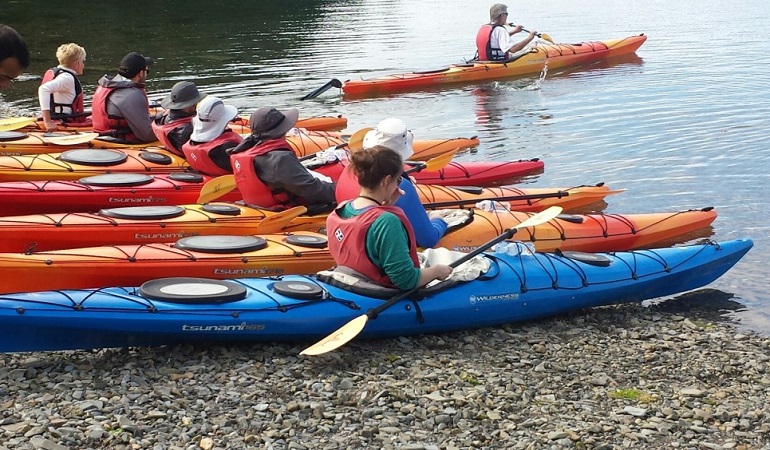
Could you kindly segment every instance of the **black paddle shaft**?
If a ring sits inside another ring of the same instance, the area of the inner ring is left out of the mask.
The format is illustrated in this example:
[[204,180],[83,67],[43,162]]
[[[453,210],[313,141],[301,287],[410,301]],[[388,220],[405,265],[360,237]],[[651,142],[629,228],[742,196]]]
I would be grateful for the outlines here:
[[308,94],[302,97],[300,100],[307,100],[316,98],[324,92],[333,87],[340,88],[342,87],[342,83],[339,79],[333,78],[327,83]]
[[[516,227],[507,229],[500,235],[496,237],[455,261],[448,265],[453,269],[477,256],[492,247],[498,243],[511,238],[517,231]],[[399,294],[376,307],[368,310],[366,314],[369,319],[376,319],[380,313],[413,294],[419,290],[419,286]]]

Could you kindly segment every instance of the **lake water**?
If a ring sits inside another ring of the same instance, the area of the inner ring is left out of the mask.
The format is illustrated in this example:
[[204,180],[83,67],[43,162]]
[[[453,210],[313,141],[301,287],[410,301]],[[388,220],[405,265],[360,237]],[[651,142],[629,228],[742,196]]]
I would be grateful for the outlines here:
[[247,112],[261,106],[298,107],[303,115],[345,114],[353,131],[389,116],[401,116],[420,139],[478,135],[482,143],[477,152],[460,155],[458,160],[499,160],[539,157],[545,161],[545,173],[525,181],[540,188],[605,182],[628,191],[607,199],[606,213],[643,213],[715,206],[719,212],[711,239],[754,238],[756,247],[725,276],[688,300],[731,310],[727,315],[748,328],[770,335],[770,296],[765,283],[770,277],[768,234],[770,227],[764,189],[769,189],[770,147],[770,65],[764,58],[770,51],[768,6],[761,0],[736,2],[711,0],[679,4],[657,0],[606,2],[583,0],[511,3],[509,20],[549,34],[557,42],[573,43],[645,33],[650,38],[634,56],[571,70],[548,72],[543,80],[533,77],[369,99],[347,100],[333,90],[310,102],[298,98],[333,78],[350,79],[404,71],[433,69],[472,58],[476,30],[487,18],[490,2],[460,0],[388,1],[305,1],[217,3],[193,0],[182,3],[137,0],[124,5],[101,2],[46,2],[46,8],[32,8],[25,2],[0,2],[0,22],[11,24],[25,36],[33,53],[32,67],[10,91],[3,91],[0,115],[34,112],[39,75],[55,63],[55,48],[63,42],[76,41],[88,50],[87,68],[82,80],[89,94],[103,73],[114,73],[123,54],[136,50],[156,59],[148,86],[151,98],[160,98],[179,80],[194,80],[204,91],[222,97]]

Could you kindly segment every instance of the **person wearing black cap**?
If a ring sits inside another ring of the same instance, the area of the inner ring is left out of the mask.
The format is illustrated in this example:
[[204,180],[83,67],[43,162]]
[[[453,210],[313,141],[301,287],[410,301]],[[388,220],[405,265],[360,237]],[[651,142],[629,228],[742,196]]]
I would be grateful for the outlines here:
[[507,5],[497,3],[490,6],[490,22],[481,26],[477,34],[476,40],[477,50],[477,60],[482,61],[498,61],[507,59],[510,53],[514,53],[520,51],[536,37],[537,31],[530,31],[528,37],[518,42],[517,42],[510,37],[522,31],[522,26],[518,25],[509,31],[505,27],[507,24],[508,16]]
[[196,106],[206,95],[199,92],[195,84],[188,81],[183,81],[175,84],[168,95],[161,102],[161,106],[168,111],[154,120],[151,125],[155,135],[166,149],[180,156],[184,156],[182,149],[183,145],[189,140],[193,130],[192,120],[196,113]]
[[145,90],[145,83],[154,60],[137,52],[131,52],[122,59],[117,75],[113,77],[105,75],[100,79],[92,100],[92,118],[94,131],[106,136],[118,137],[128,143],[154,142],[156,138],[151,126],[151,118],[148,111],[149,102]]
[[329,211],[335,206],[335,183],[325,181],[313,175],[300,162],[291,146],[286,140],[286,135],[296,124],[298,117],[298,110],[293,108],[283,111],[272,108],[260,108],[251,115],[249,122],[251,126],[252,134],[236,147],[227,151],[231,154],[230,159],[238,188],[247,204],[278,210],[306,204],[310,213],[317,213]]
[[0,23],[0,89],[8,88],[13,80],[17,78],[29,65],[30,61],[29,51],[26,44],[23,39],[16,30],[9,26]]

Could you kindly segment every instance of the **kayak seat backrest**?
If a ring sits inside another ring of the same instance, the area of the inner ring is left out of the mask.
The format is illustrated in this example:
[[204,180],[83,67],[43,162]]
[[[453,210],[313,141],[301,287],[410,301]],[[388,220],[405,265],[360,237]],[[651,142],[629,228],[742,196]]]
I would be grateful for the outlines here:
[[[400,290],[383,286],[375,283],[367,277],[351,268],[344,266],[336,266],[332,271],[321,271],[316,274],[317,279],[323,282],[341,289],[360,295],[372,298],[385,299],[391,298],[402,293]],[[464,282],[449,279],[441,281],[432,286],[420,289],[415,293],[414,297],[419,298],[429,296],[457,285]]]

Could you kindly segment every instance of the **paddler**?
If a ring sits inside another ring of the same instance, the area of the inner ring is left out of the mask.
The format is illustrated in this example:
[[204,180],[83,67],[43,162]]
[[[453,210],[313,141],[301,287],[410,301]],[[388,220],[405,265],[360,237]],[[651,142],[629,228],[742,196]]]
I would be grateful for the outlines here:
[[44,124],[47,131],[54,131],[59,128],[53,117],[61,118],[66,122],[76,124],[90,124],[90,119],[88,114],[84,112],[84,96],[82,86],[78,76],[83,74],[86,57],[86,49],[75,43],[67,43],[58,47],[56,54],[59,65],[48,70],[44,75],[38,90],[38,97]]
[[490,6],[490,22],[481,26],[477,34],[476,40],[477,52],[477,60],[482,61],[499,61],[507,59],[511,53],[515,53],[521,50],[537,36],[537,31],[530,31],[528,37],[518,42],[510,37],[522,31],[522,26],[518,25],[509,30],[506,27],[508,16],[507,5],[497,3]]
[[157,138],[167,150],[180,156],[184,155],[182,147],[190,138],[193,131],[192,119],[196,114],[196,106],[206,95],[200,92],[194,83],[187,81],[182,81],[175,84],[168,95],[161,100],[161,106],[168,111],[152,120],[152,130]]
[[328,216],[327,225],[330,252],[337,265],[351,268],[378,284],[403,290],[409,290],[426,284],[436,279],[444,280],[452,273],[452,268],[441,263],[421,270],[418,259],[414,231],[403,211],[394,204],[402,193],[399,187],[403,172],[403,160],[398,153],[384,146],[375,146],[353,153],[350,157],[349,169],[353,171],[361,187],[357,197],[349,201],[344,202]]
[[195,115],[192,119],[192,133],[189,140],[181,147],[186,159],[192,168],[201,173],[212,176],[218,176],[232,173],[229,150],[235,147],[243,141],[239,134],[228,128],[228,124],[238,115],[238,109],[231,105],[227,105],[219,98],[209,95],[198,103]]
[[0,23],[0,89],[7,89],[11,84],[29,65],[30,60],[29,51],[26,44],[21,36],[16,30],[9,26]]

